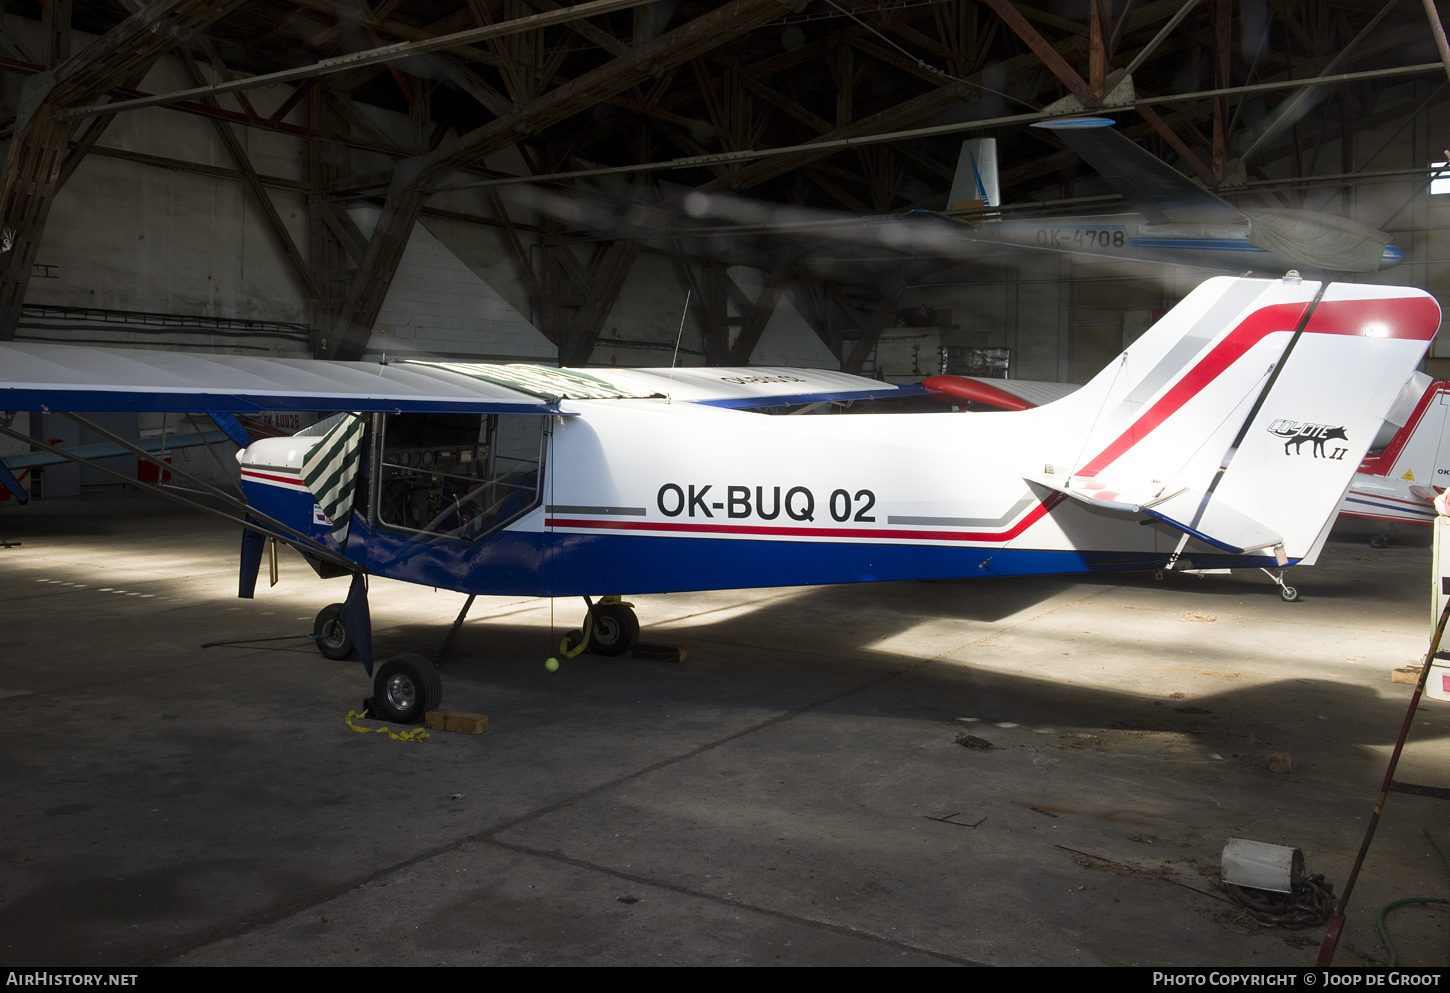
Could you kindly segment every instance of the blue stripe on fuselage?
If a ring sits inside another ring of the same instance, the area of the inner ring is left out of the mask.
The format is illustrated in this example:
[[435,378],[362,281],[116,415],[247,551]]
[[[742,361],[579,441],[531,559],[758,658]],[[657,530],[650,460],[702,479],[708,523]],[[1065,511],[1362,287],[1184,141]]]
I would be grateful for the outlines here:
[[1135,247],[1143,248],[1216,251],[1238,251],[1262,254],[1270,254],[1265,250],[1251,245],[1245,240],[1223,239],[1157,238],[1130,238],[1131,244]]
[[[473,594],[523,596],[574,596],[619,593],[638,594],[778,586],[802,586],[881,581],[1153,570],[1166,564],[1167,552],[1086,551],[849,542],[844,543],[516,531],[505,530],[477,543],[448,538],[432,539],[370,527],[355,515],[345,554],[377,576]],[[308,521],[305,531],[332,547],[329,528],[311,524],[312,500],[308,493],[250,483],[247,497],[259,510],[290,523]],[[1246,568],[1275,565],[1271,556],[1192,555],[1195,568]]]

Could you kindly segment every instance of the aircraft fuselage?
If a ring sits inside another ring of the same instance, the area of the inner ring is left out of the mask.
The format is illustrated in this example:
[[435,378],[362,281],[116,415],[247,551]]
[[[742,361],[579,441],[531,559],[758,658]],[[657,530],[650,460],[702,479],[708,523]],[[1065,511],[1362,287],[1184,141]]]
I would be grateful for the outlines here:
[[[1138,213],[1127,213],[1091,217],[1023,219],[1005,219],[959,230],[956,235],[965,240],[1134,261],[1166,263],[1220,271],[1280,273],[1305,266],[1303,262],[1249,244],[1248,224],[1214,224],[1152,223]],[[1386,247],[1377,268],[1385,269],[1401,263],[1404,251],[1392,243]]]

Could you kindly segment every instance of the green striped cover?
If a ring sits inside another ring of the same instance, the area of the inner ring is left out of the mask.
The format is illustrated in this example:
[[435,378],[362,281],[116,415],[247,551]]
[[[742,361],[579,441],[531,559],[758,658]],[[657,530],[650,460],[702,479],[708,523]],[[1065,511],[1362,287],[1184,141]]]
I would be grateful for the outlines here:
[[332,523],[332,533],[339,547],[345,547],[355,495],[364,426],[363,417],[348,413],[326,433],[304,458],[301,475],[322,511]]

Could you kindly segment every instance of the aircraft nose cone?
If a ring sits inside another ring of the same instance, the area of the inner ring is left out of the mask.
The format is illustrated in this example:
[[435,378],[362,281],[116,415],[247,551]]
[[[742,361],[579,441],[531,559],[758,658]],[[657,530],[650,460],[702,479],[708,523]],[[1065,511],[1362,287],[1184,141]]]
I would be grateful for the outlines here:
[[1404,251],[1397,245],[1392,242],[1385,247],[1380,264],[1380,269],[1387,269],[1395,266],[1401,263],[1404,259]]

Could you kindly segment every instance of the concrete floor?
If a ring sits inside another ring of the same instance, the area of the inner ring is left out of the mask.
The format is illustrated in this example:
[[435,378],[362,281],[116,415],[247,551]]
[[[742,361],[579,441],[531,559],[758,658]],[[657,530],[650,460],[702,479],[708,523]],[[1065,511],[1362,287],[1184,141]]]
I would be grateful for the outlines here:
[[[1428,547],[1331,543],[1320,566],[1295,571],[1303,601],[1285,605],[1263,576],[982,580],[634,597],[647,639],[689,646],[685,664],[579,657],[550,675],[541,663],[582,610],[572,602],[481,598],[444,665],[445,705],[490,715],[486,736],[438,733],[421,745],[348,730],[342,716],[371,691],[360,665],[325,661],[303,638],[200,649],[202,642],[307,634],[316,610],[345,593],[345,580],[319,581],[289,552],[277,587],[235,599],[236,530],[129,494],[0,506],[0,536],[24,544],[0,551],[0,797],[0,962],[11,964],[1312,964],[1323,930],[1289,932],[1258,926],[1215,888],[1220,850],[1230,836],[1301,847],[1310,868],[1342,888],[1411,690],[1387,674],[1423,654],[1428,636]],[[1450,878],[1420,828],[1450,844],[1444,801],[1394,793],[1356,893],[1337,963],[1362,964],[1380,952],[1373,912],[1397,897],[1446,894]],[[376,581],[371,598],[379,655],[437,648],[461,596]],[[1447,787],[1447,704],[1423,707],[1398,779]],[[1404,964],[1446,964],[1450,924],[1441,908],[1399,910],[1390,922]],[[985,752],[953,744],[964,731],[994,743]],[[1274,752],[1291,756],[1292,773],[1268,770]]]

